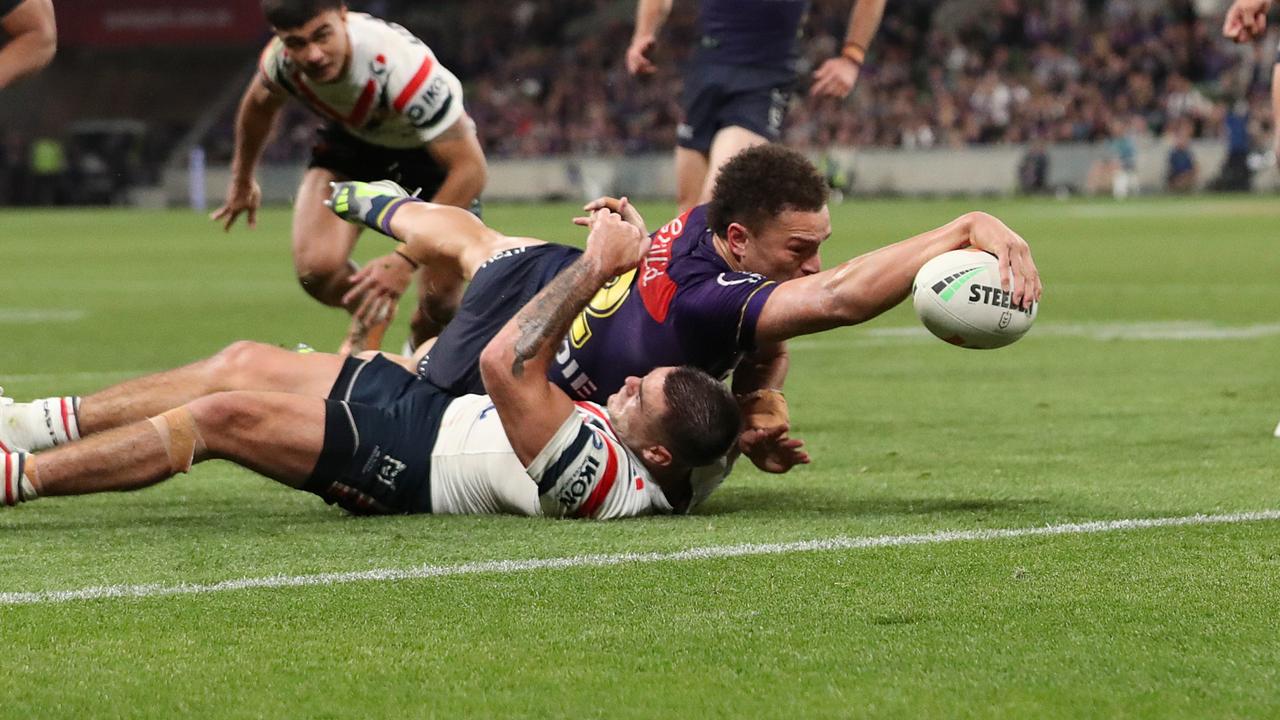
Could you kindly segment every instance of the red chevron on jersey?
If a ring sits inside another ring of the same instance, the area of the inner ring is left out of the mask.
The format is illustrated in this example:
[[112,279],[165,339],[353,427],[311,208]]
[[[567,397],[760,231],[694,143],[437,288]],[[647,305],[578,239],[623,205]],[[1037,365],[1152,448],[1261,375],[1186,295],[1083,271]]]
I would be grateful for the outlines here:
[[687,218],[692,210],[690,209],[664,226],[653,236],[650,248],[641,264],[637,281],[640,295],[647,311],[656,322],[664,322],[678,287],[668,274],[667,270],[671,260],[672,244],[684,231]]
[[393,108],[398,112],[402,112],[408,103],[429,75],[434,64],[432,59],[429,55],[423,61],[415,74],[394,101]]
[[590,495],[579,508],[577,516],[581,518],[590,518],[595,516],[612,489],[616,481],[618,473],[618,464],[617,451],[613,443],[606,439],[605,446],[608,452],[608,457],[605,470]]

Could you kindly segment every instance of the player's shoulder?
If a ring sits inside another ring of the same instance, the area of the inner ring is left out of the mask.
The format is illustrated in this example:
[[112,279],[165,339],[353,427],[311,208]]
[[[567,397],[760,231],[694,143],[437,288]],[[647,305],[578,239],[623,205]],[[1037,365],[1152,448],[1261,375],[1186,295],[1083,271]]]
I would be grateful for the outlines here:
[[282,39],[274,35],[266,44],[259,56],[259,69],[269,79],[277,81],[288,68],[289,62]]
[[353,43],[357,50],[378,54],[392,60],[406,59],[417,62],[423,54],[431,55],[431,51],[424,41],[398,23],[361,12],[348,12],[348,28]]

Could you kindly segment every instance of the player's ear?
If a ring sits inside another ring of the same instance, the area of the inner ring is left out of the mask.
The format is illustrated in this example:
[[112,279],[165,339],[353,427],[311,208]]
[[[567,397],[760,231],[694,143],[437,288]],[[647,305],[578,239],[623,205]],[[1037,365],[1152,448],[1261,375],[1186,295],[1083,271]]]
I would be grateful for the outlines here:
[[673,462],[673,458],[669,450],[662,445],[658,444],[646,446],[642,451],[642,455],[646,464],[655,467],[664,468],[670,466]]
[[750,234],[746,227],[740,223],[734,222],[727,227],[725,239],[732,254],[737,258],[741,258],[745,253]]

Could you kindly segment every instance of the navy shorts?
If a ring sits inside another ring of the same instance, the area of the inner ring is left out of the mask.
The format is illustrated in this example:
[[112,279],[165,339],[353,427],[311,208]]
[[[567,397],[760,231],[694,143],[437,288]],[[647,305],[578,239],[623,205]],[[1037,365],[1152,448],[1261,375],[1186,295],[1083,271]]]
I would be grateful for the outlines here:
[[731,65],[694,63],[685,73],[682,106],[684,117],[677,130],[677,145],[703,153],[709,153],[715,134],[727,126],[743,127],[774,142],[780,138],[782,125],[796,82],[795,72],[782,68],[757,68]]
[[379,356],[368,361],[348,357],[326,403],[324,442],[315,470],[302,488],[355,514],[390,514],[431,513],[430,480],[431,455],[445,409],[453,398],[398,365]]
[[418,366],[418,372],[426,381],[452,395],[485,394],[479,368],[479,358],[486,345],[516,313],[561,271],[581,255],[580,249],[549,243],[504,251],[496,255],[478,269],[464,295],[457,313],[440,334],[438,340]]
[[[319,128],[317,141],[313,147],[308,167],[329,170],[347,180],[366,181],[391,179],[412,192],[419,190],[419,197],[429,200],[435,195],[447,177],[447,170],[438,164],[424,147],[405,149],[388,148],[366,142],[351,135],[335,123],[329,123]],[[481,216],[480,202],[477,198],[470,209],[477,217]]]

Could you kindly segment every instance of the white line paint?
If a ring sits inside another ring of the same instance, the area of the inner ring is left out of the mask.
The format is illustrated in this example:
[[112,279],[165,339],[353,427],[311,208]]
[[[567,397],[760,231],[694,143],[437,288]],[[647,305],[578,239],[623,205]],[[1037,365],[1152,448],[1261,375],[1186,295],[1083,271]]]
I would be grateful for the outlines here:
[[96,371],[14,374],[0,374],[0,383],[6,382],[10,383],[29,382],[33,383],[58,382],[99,381],[109,382],[152,374],[161,370],[115,370],[111,371]]
[[79,309],[23,308],[0,308],[0,324],[36,324],[77,322],[86,316],[86,311]]
[[[1273,323],[1238,326],[1226,326],[1204,321],[1171,321],[1167,322],[1101,323],[1064,323],[1035,325],[1027,337],[1069,337],[1100,341],[1204,341],[1249,340],[1280,336],[1280,323]],[[933,341],[933,337],[921,326],[868,328],[857,337],[834,340],[823,338],[805,338],[789,342],[790,349],[833,349],[855,345],[880,345],[907,342]]]
[[839,537],[784,543],[711,546],[666,553],[637,553],[590,555],[540,559],[486,561],[452,565],[426,565],[403,569],[378,569],[363,571],[292,576],[278,575],[230,580],[214,583],[165,585],[159,584],[98,586],[74,590],[0,593],[0,606],[16,606],[118,598],[143,598],[214,593],[250,589],[322,586],[358,582],[380,582],[429,579],[450,576],[612,566],[660,562],[675,562],[808,552],[906,546],[968,541],[986,541],[1018,538],[1102,533],[1155,528],[1211,525],[1280,520],[1280,509],[1241,513],[1075,523],[1023,528],[935,532],[922,534],[863,537]]

